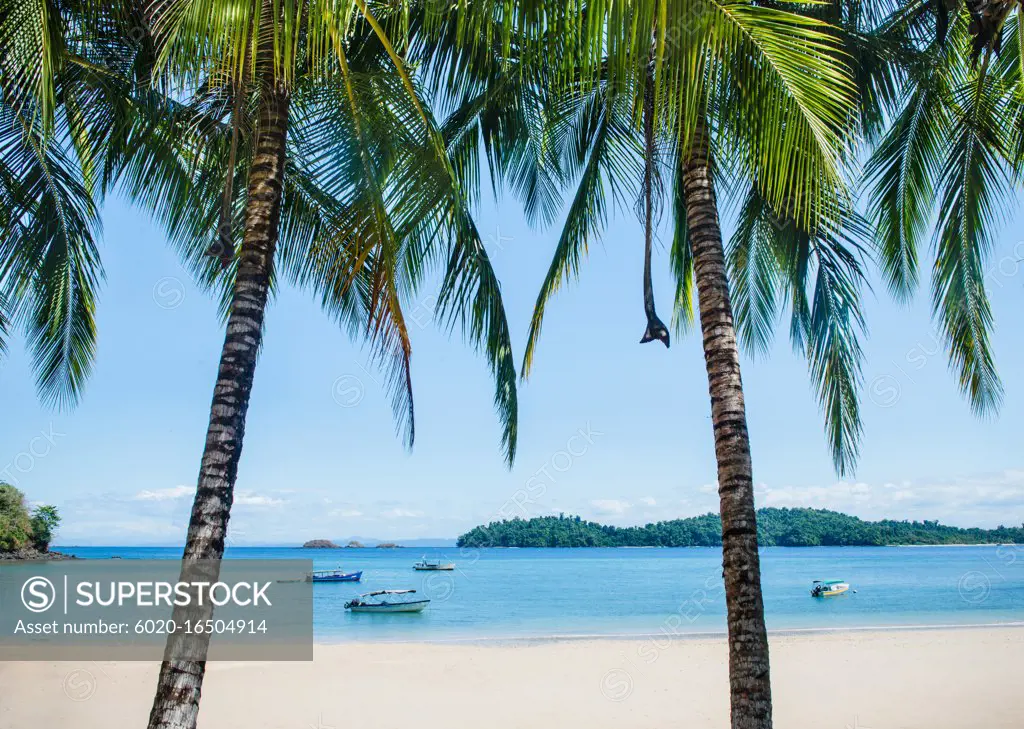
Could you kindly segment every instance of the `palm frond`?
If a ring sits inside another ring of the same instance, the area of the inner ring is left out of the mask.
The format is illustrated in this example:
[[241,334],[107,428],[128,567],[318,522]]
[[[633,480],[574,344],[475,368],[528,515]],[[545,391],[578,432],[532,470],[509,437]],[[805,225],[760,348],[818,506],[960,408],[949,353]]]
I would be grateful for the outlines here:
[[766,356],[770,348],[782,298],[782,270],[777,256],[780,244],[778,239],[784,232],[780,228],[791,223],[777,217],[757,191],[757,187],[752,185],[739,212],[736,228],[727,250],[727,262],[735,320],[740,343],[749,354]]
[[727,261],[730,272],[737,327],[742,343],[754,353],[766,356],[782,305],[787,298],[791,308],[791,337],[795,349],[806,357],[812,384],[817,394],[836,471],[840,476],[850,473],[856,466],[862,433],[859,402],[862,379],[863,350],[860,343],[866,329],[861,303],[861,292],[867,285],[863,265],[870,229],[866,221],[849,208],[842,210],[837,220],[821,220],[810,235],[793,220],[779,214],[760,195],[752,183],[742,206],[736,231],[730,243]]
[[621,186],[640,179],[644,151],[616,99],[607,88],[578,99],[579,107],[576,124],[567,130],[575,133],[566,138],[566,168],[570,173],[580,169],[579,180],[553,258],[538,295],[531,320],[522,367],[522,376],[525,380],[530,374],[547,304],[564,282],[577,277],[590,241],[599,235],[608,217],[609,196],[626,199]]
[[6,299],[12,320],[25,326],[40,394],[45,403],[63,407],[76,403],[91,369],[96,339],[94,312],[96,293],[103,274],[95,241],[101,227],[93,199],[81,182],[79,169],[59,144],[45,144],[40,128],[6,108],[0,108],[0,157],[3,161],[4,198],[12,206],[7,212],[0,249],[0,294]]
[[8,347],[7,341],[10,335],[10,330],[11,324],[8,312],[8,304],[5,297],[0,292],[0,360],[6,355]]
[[[846,195],[841,168],[852,147],[856,90],[836,32],[827,22],[791,12],[758,6],[744,0],[702,0],[709,3],[709,51],[718,62],[710,68],[709,91],[715,90],[708,107],[722,128],[723,158],[740,167],[749,179],[757,180],[763,197],[775,208],[791,211],[790,216],[805,229],[838,206]],[[698,107],[687,112],[693,114],[702,113]]]
[[951,93],[957,108],[951,131],[951,144],[939,178],[939,218],[935,236],[936,260],[932,275],[933,308],[950,352],[950,364],[959,377],[959,384],[975,412],[985,415],[995,413],[1001,401],[1003,389],[995,367],[990,338],[992,315],[984,284],[985,262],[991,249],[991,227],[1002,216],[998,205],[1011,181],[1003,161],[1007,155],[1003,140],[1004,121],[992,87],[998,81],[987,74],[987,61],[967,76]]
[[3,79],[4,102],[19,116],[40,127],[44,137],[49,136],[53,129],[57,97],[57,87],[59,72],[65,58],[65,20],[61,14],[59,4],[53,0],[0,0],[0,75]]
[[877,235],[880,263],[891,293],[898,299],[906,301],[913,293],[918,283],[918,265],[920,241],[930,221],[933,205],[933,192],[942,162],[951,121],[943,96],[941,76],[937,73],[935,78],[924,80],[912,86],[901,111],[895,118],[867,163],[865,176],[871,188],[870,198]]
[[675,292],[672,319],[672,327],[680,337],[687,333],[693,326],[695,319],[695,274],[693,257],[689,239],[686,212],[685,192],[683,182],[684,162],[682,156],[677,154],[673,186],[673,220],[674,228],[672,246],[670,252],[670,265],[675,283]]
[[862,433],[859,402],[859,394],[863,384],[862,371],[863,352],[860,343],[865,331],[865,324],[860,301],[861,290],[866,282],[860,261],[863,251],[857,239],[863,240],[867,227],[851,214],[848,228],[823,231],[815,238],[814,252],[817,272],[810,316],[810,334],[807,352],[811,378],[816,388],[825,423],[834,465],[838,475],[844,476],[852,472],[857,464]]

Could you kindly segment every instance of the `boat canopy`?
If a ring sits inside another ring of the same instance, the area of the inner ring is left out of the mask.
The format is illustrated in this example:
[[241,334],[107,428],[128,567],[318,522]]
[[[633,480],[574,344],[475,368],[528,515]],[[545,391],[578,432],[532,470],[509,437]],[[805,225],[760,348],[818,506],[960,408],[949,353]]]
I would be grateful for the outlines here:
[[405,589],[401,590],[381,590],[363,594],[359,597],[368,597],[382,595],[387,595],[402,594],[415,593],[416,589]]
[[841,580],[835,579],[837,580],[814,580],[812,584],[819,584],[828,585],[843,584],[845,580]]

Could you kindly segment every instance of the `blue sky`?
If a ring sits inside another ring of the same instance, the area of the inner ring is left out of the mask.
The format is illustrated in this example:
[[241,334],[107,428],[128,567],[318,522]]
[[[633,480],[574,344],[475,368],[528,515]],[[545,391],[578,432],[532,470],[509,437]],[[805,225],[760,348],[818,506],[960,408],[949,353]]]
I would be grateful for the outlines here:
[[[363,349],[335,327],[307,293],[284,288],[272,304],[249,415],[231,529],[234,544],[271,544],[356,535],[381,538],[452,537],[478,523],[505,516],[568,512],[619,525],[716,511],[715,470],[706,379],[699,338],[691,334],[667,351],[659,344],[638,345],[644,324],[641,301],[642,237],[637,220],[627,215],[616,218],[591,254],[580,282],[560,292],[549,308],[532,378],[520,391],[520,448],[514,470],[503,467],[487,364],[455,334],[449,337],[432,322],[430,291],[411,307],[418,443],[410,454],[396,438],[387,399]],[[223,331],[213,301],[194,287],[159,230],[145,215],[114,199],[105,208],[102,252],[107,274],[99,308],[99,350],[94,374],[78,409],[60,414],[39,405],[22,340],[15,340],[0,367],[0,477],[17,484],[33,502],[55,503],[65,516],[58,544],[177,544],[182,542],[197,473]],[[931,320],[926,284],[911,307],[896,306],[879,282],[868,296],[862,460],[855,477],[840,482],[833,471],[804,361],[792,355],[783,325],[769,359],[742,362],[759,505],[827,507],[869,518],[929,518],[963,526],[1024,522],[1024,371],[1024,339],[1017,318],[1024,305],[1024,215],[1016,213],[999,232],[988,279],[996,319],[995,350],[1007,393],[1000,417],[979,421],[959,394]],[[515,201],[484,201],[477,219],[500,278],[519,357],[536,294],[558,231],[530,229]],[[667,321],[671,298],[664,227],[655,262],[657,301]]]

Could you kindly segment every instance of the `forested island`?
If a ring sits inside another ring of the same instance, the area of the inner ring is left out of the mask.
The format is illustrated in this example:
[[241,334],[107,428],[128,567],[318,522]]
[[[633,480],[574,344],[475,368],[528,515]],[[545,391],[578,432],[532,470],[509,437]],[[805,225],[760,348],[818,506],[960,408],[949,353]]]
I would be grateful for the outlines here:
[[[1024,526],[989,529],[952,527],[933,521],[869,521],[830,510],[803,508],[763,508],[757,511],[759,545],[764,546],[882,546],[905,545],[955,545],[1001,543],[1024,543]],[[676,547],[721,545],[721,524],[719,514],[709,513],[701,516],[660,522],[634,527],[618,527],[586,521],[580,517],[564,515],[502,521],[476,527],[458,538],[457,547]]]
[[56,507],[49,505],[40,505],[30,508],[24,494],[11,484],[0,481],[0,560],[24,560],[63,559],[68,557],[58,552],[49,552],[49,546],[61,519]]

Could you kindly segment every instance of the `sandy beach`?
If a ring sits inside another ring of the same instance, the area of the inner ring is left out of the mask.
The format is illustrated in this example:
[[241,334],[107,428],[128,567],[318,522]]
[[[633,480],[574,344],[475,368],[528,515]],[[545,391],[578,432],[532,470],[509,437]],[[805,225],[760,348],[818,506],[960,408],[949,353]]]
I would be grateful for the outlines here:
[[[728,727],[726,643],[719,639],[586,640],[511,644],[341,644],[316,646],[314,661],[305,663],[215,663],[208,668],[199,725],[211,729],[328,729],[353,726],[371,729],[412,725],[430,728],[465,727]],[[1020,727],[1024,710],[1024,697],[1019,688],[1020,659],[1024,654],[1024,627],[776,635],[771,640],[775,725],[789,729],[938,729],[983,726],[989,729]],[[158,667],[151,663],[0,663],[0,728],[136,729],[145,726]]]

